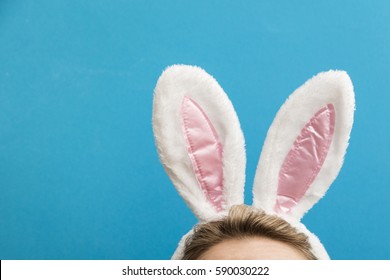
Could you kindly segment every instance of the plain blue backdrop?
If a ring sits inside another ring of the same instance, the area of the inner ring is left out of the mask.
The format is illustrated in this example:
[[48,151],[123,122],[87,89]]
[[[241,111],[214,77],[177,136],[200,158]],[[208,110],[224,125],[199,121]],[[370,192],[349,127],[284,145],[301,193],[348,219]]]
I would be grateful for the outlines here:
[[195,219],[174,188],[159,162],[155,148],[151,125],[153,90],[159,76],[166,66],[180,63],[200,66],[215,77],[231,98],[241,122],[246,139],[248,157],[247,166],[246,203],[251,203],[251,188],[258,159],[267,130],[280,106],[291,92],[316,73],[331,69],[344,69],[351,77],[355,88],[357,107],[349,149],[342,170],[325,197],[303,218],[307,227],[319,236],[333,259],[390,259],[389,113],[390,75],[390,1],[347,1],[337,0],[315,1],[213,1],[55,0],[0,0],[0,259],[169,259],[182,235],[196,223]]

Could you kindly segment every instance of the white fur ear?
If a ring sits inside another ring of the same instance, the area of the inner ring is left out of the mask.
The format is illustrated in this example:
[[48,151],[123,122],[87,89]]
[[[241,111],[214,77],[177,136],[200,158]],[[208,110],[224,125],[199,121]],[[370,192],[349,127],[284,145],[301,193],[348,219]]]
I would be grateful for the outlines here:
[[153,128],[155,139],[161,162],[177,190],[198,218],[202,221],[210,221],[223,216],[232,205],[243,203],[243,192],[245,177],[245,159],[244,139],[237,116],[230,101],[216,80],[199,67],[182,65],[174,65],[165,70],[158,81],[155,89],[153,111]]
[[275,212],[294,220],[300,220],[305,213],[323,196],[340,171],[348,144],[350,133],[352,127],[355,104],[352,82],[345,71],[329,71],[318,74],[308,81],[291,95],[280,109],[275,118],[268,132],[260,158],[255,178],[253,191],[254,197],[253,205],[271,213]]

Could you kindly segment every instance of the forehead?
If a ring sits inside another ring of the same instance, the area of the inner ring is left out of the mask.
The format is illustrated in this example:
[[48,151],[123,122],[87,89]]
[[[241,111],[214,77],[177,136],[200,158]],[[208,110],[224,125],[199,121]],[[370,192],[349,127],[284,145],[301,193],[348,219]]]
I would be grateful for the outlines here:
[[205,260],[282,260],[303,260],[307,259],[303,254],[292,246],[286,243],[268,238],[264,237],[249,237],[251,238],[239,239],[235,239],[227,240],[213,246],[201,255],[200,259]]

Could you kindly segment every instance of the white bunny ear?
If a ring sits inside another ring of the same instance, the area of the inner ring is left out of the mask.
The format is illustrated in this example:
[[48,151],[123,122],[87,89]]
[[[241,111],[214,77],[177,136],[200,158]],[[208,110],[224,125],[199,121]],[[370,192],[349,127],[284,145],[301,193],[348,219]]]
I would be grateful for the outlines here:
[[198,218],[202,221],[208,221],[222,217],[233,204],[243,204],[243,193],[245,177],[245,159],[244,139],[237,116],[230,101],[216,80],[199,67],[182,65],[175,65],[166,69],[158,80],[155,90],[153,110],[153,128],[155,139],[161,162],[173,183],[178,191]]
[[306,212],[323,196],[338,174],[341,168],[347,147],[353,120],[355,105],[352,82],[345,71],[329,71],[318,74],[308,81],[291,95],[280,109],[275,118],[268,132],[260,158],[255,178],[253,191],[254,197],[253,205],[268,212],[273,212],[299,221]]

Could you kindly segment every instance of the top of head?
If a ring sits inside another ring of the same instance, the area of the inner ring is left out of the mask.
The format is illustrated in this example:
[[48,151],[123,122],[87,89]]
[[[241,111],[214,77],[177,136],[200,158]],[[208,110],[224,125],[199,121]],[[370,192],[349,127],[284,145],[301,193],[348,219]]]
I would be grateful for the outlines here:
[[[244,139],[237,116],[232,104],[216,80],[199,67],[182,65],[175,65],[166,69],[159,79],[155,89],[153,113],[153,129],[158,150],[162,164],[180,194],[201,222],[217,220],[224,216],[233,205],[242,204],[245,179],[245,154]],[[292,94],[278,112],[268,132],[259,161],[253,188],[253,207],[281,216],[310,237],[315,252],[315,247],[323,247],[317,238],[299,222],[302,217],[325,193],[336,177],[342,165],[353,121],[354,103],[353,85],[345,71],[328,71],[316,75]],[[327,257],[326,250],[319,249],[316,253]],[[180,257],[180,245],[175,255]]]

